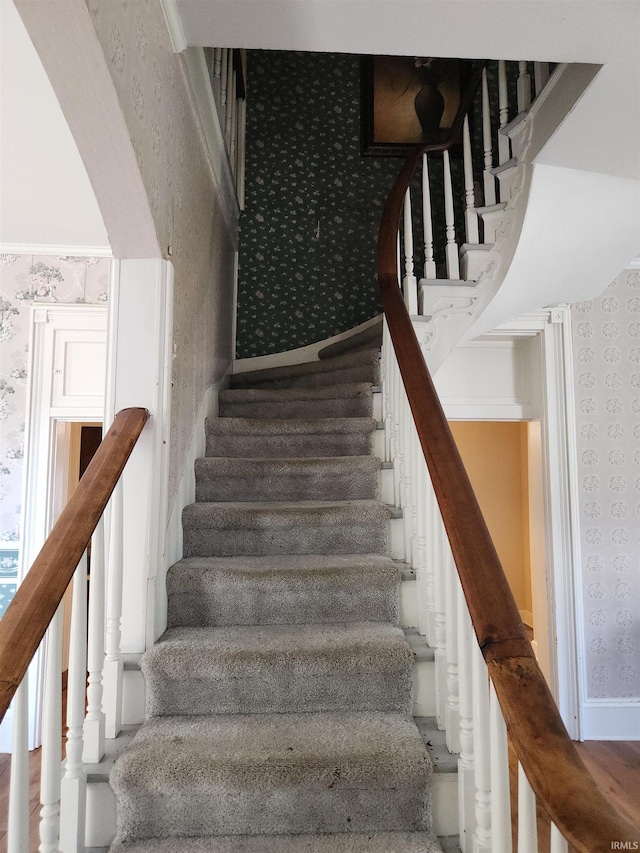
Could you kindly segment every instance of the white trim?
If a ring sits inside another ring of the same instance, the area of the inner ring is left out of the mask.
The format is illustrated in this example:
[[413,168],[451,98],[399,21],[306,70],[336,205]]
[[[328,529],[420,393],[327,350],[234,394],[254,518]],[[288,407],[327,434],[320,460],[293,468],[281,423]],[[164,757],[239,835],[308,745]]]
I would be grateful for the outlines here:
[[163,12],[170,37],[174,53],[180,53],[185,50],[188,46],[176,0],[160,0],[160,4]]
[[249,358],[234,359],[232,370],[234,374],[250,371],[314,361],[318,359],[318,354],[320,350],[327,346],[346,340],[352,336],[361,332],[380,322],[380,314],[353,328],[324,340],[292,350]]
[[524,625],[528,627],[533,627],[533,615],[531,611],[521,609],[519,612]]
[[626,269],[631,270],[640,269],[640,256],[637,257],[630,261],[626,268]]
[[584,702],[582,708],[581,740],[640,740],[640,697],[630,699],[591,699]]
[[112,257],[112,250],[110,246],[76,246],[72,245],[5,243],[0,243],[0,254],[35,255],[43,255],[63,257],[65,256],[88,257]]

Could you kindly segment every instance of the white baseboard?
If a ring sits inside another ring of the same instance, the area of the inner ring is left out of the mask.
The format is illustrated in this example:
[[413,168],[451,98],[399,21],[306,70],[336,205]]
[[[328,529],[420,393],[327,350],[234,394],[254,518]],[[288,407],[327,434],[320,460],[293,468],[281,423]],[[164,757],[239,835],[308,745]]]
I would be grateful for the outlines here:
[[194,466],[195,460],[205,455],[205,418],[218,415],[218,398],[220,391],[228,385],[228,376],[222,380],[209,387],[203,397],[192,435],[183,470],[173,507],[170,512],[165,541],[164,562],[164,570],[157,579],[156,600],[156,636],[160,636],[166,629],[167,611],[167,601],[165,584],[166,572],[170,566],[182,558],[183,549],[182,512],[185,506],[195,501],[195,477]]
[[581,711],[581,740],[640,740],[640,697],[631,699],[594,699],[584,702]]
[[255,370],[309,362],[317,360],[319,351],[325,347],[345,340],[354,335],[367,329],[380,322],[380,316],[378,315],[351,329],[327,339],[302,347],[284,352],[234,360],[232,370],[234,374]]

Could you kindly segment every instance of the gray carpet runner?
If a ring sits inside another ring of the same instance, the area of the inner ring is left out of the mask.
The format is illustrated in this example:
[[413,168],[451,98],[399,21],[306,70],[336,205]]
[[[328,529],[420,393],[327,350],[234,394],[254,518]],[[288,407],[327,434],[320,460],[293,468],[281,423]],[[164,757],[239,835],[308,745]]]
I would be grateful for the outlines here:
[[429,793],[432,766],[426,749],[411,716],[411,652],[398,622],[399,571],[386,554],[390,510],[376,499],[380,462],[372,456],[372,387],[378,384],[378,354],[368,348],[305,364],[238,375],[221,397],[221,417],[206,422],[207,456],[196,463],[196,503],[183,510],[184,558],[167,573],[168,630],[143,658],[148,718],[110,775],[117,802],[118,832],[112,853],[437,853],[441,849],[431,832]]

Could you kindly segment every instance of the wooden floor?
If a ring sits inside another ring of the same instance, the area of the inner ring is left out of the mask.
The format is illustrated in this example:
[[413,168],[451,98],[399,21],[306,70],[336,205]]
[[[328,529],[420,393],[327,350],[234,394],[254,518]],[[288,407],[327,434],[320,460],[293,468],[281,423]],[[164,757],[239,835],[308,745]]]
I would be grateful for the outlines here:
[[[612,802],[620,811],[635,822],[640,821],[640,742],[609,742],[594,741],[576,745],[584,761]],[[38,842],[40,754],[39,748],[30,754],[30,847],[25,853],[38,853]],[[0,853],[6,853],[6,820],[9,790],[10,766],[10,756],[0,753]],[[539,853],[549,853],[549,826],[544,817],[539,816],[538,824],[539,838]],[[512,777],[512,797],[516,790],[514,761]]]

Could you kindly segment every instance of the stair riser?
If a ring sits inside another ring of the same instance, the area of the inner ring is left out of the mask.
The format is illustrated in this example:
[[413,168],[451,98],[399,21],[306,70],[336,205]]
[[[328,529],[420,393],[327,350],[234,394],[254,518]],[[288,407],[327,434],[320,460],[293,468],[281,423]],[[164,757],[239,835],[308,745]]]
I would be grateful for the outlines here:
[[262,784],[259,772],[253,780],[250,771],[239,776],[231,769],[226,784],[212,784],[205,787],[184,785],[179,779],[171,782],[159,780],[153,791],[136,789],[118,794],[119,816],[118,836],[120,840],[166,836],[193,836],[325,833],[352,832],[415,831],[425,830],[426,798],[426,786],[410,779],[405,786],[367,788],[366,784],[340,787],[339,778],[330,779],[330,771],[320,775],[319,784],[288,784],[285,778],[278,789]]
[[302,664],[292,667],[279,667],[275,664],[267,665],[268,671],[250,676],[240,666],[226,673],[221,671],[218,678],[198,678],[175,680],[162,673],[145,673],[147,684],[147,716],[205,714],[242,714],[358,711],[362,710],[411,712],[411,678],[410,667],[400,670],[364,672],[341,672],[337,666],[335,670],[318,675]]
[[196,502],[255,501],[349,500],[358,499],[378,499],[378,476],[376,471],[369,475],[347,471],[343,474],[320,476],[316,474],[287,476],[282,474],[252,477],[214,476],[207,472],[200,473],[196,467]]
[[255,379],[250,382],[240,378],[242,374],[232,378],[231,383],[232,388],[251,387],[265,389],[278,389],[308,387],[317,387],[360,382],[375,384],[379,383],[379,370],[374,366],[367,364],[341,370],[329,370],[297,376],[290,376],[276,377],[260,381]]
[[387,525],[373,524],[369,525],[339,524],[311,527],[307,522],[277,529],[247,529],[203,528],[197,525],[184,524],[183,552],[185,557],[277,555],[296,554],[326,554],[331,555],[369,553],[387,553]]
[[255,435],[237,436],[232,434],[226,435],[208,435],[206,445],[206,457],[255,458],[281,458],[300,457],[304,458],[346,456],[365,456],[371,452],[371,436],[367,433],[349,433],[351,434],[301,435],[271,435],[267,436]]
[[275,402],[246,402],[220,401],[220,409],[219,413],[221,417],[270,418],[282,419],[291,418],[366,417],[371,417],[372,409],[372,402],[370,397],[355,397],[340,399],[329,399],[317,401],[308,401],[298,400]]

